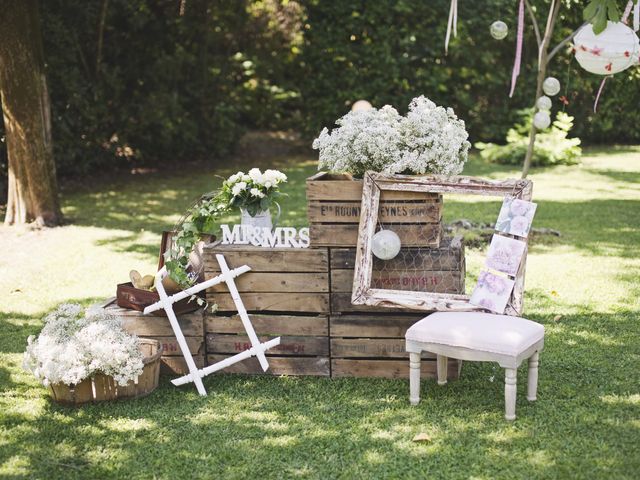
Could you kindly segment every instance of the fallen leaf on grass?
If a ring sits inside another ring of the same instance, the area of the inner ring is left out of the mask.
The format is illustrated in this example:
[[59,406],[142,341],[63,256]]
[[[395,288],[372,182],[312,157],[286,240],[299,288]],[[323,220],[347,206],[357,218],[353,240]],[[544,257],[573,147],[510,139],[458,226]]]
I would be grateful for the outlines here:
[[414,442],[429,442],[431,441],[431,437],[428,434],[424,433],[419,433],[411,440]]
[[562,320],[562,315],[556,315],[553,319],[553,321],[558,322],[561,318]]

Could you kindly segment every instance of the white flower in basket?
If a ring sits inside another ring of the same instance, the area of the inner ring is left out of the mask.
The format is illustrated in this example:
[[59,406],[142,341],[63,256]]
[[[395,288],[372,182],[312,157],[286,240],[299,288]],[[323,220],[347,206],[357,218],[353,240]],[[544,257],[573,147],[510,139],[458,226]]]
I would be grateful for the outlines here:
[[45,318],[45,325],[38,337],[30,336],[23,360],[23,367],[34,374],[45,386],[52,384],[76,385],[95,374],[100,373],[111,376],[117,384],[123,386],[137,379],[143,370],[143,354],[140,350],[137,337],[123,330],[121,321],[103,312],[93,312],[85,315],[84,309],[80,305],[72,304],[64,304]]

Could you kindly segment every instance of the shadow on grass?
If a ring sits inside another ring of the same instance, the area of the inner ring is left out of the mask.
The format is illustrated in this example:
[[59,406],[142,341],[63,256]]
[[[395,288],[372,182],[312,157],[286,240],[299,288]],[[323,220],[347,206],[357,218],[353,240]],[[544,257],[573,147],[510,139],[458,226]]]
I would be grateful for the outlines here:
[[[220,375],[206,378],[209,397],[201,398],[190,385],[174,389],[164,377],[159,390],[147,398],[71,408],[45,402],[38,417],[13,413],[6,417],[7,441],[0,445],[0,465],[17,455],[26,466],[26,476],[54,478],[117,478],[146,476],[151,472],[158,477],[223,478],[245,478],[259,472],[262,478],[286,478],[297,476],[316,478],[369,478],[391,476],[399,478],[462,478],[477,477],[508,478],[633,477],[638,466],[635,449],[640,435],[636,424],[640,407],[634,400],[640,386],[630,383],[628,375],[638,354],[635,312],[614,314],[595,312],[565,317],[561,323],[548,323],[546,318],[534,318],[547,324],[547,343],[541,357],[539,399],[535,404],[525,400],[526,366],[519,369],[517,421],[511,424],[503,420],[503,371],[488,363],[465,363],[462,378],[439,388],[432,379],[423,383],[421,405],[410,408],[406,380],[279,378]],[[431,441],[418,444],[410,441],[420,431],[429,434]]]

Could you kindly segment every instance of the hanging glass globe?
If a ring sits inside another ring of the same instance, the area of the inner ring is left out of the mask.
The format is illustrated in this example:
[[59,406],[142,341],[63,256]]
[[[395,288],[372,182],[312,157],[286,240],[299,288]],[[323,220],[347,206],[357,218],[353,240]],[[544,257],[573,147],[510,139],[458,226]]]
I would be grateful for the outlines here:
[[390,230],[381,230],[374,235],[372,241],[372,251],[373,255],[382,260],[390,260],[397,256],[401,247],[401,242],[399,236],[394,232]]
[[543,83],[543,90],[545,94],[549,96],[553,96],[557,95],[560,91],[560,82],[556,78],[552,77],[547,77]]
[[551,123],[550,115],[548,111],[538,111],[533,118],[533,125],[539,130],[543,130],[549,127]]
[[546,111],[550,110],[552,106],[552,102],[550,98],[546,96],[542,96],[537,99],[536,103],[536,107],[540,110]]
[[493,38],[497,40],[502,40],[507,36],[508,32],[508,27],[506,23],[502,21],[498,20],[491,24],[490,29],[490,33]]

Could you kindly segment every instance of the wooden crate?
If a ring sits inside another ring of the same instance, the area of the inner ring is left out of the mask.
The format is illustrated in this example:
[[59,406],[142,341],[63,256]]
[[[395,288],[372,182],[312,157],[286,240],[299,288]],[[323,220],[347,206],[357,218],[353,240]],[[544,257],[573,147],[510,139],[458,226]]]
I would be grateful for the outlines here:
[[[261,342],[280,336],[281,344],[266,352],[270,367],[268,371],[264,373],[255,357],[235,364],[223,371],[227,373],[240,373],[282,375],[303,375],[330,376],[329,340],[328,333],[329,326],[328,315],[299,315],[251,314],[251,321]],[[228,316],[208,315],[206,322],[207,361],[211,364],[229,356],[239,353],[251,347],[249,339],[238,315]]]
[[[377,314],[368,314],[330,315],[331,377],[363,377],[408,378],[409,370],[408,354],[405,350],[405,334],[407,329],[422,318],[424,314]],[[436,378],[436,365],[435,356],[425,352],[422,356],[422,378]],[[448,379],[458,378],[460,363],[451,359],[448,363]]]
[[[461,237],[445,237],[438,248],[403,248],[397,257],[388,261],[384,261],[374,258],[371,284],[375,288],[458,294],[463,294],[465,290],[465,261],[464,246]],[[331,293],[351,293],[353,280],[356,254],[355,248],[331,248],[330,253]],[[333,312],[344,311],[334,307]],[[339,306],[344,306],[342,301]]]
[[[124,329],[142,338],[158,340],[163,347],[160,368],[162,374],[176,374],[181,375],[189,373],[176,338],[168,318],[143,314],[134,310],[122,308],[117,306],[114,299],[110,299],[102,305],[106,312],[122,320]],[[200,368],[204,367],[205,361],[204,312],[203,308],[194,312],[182,314],[177,317],[187,344],[196,364]]]
[[[356,247],[363,185],[362,180],[354,179],[349,174],[330,174],[321,172],[307,179],[306,187],[311,246]],[[380,221],[394,223],[394,230],[403,239],[405,245],[422,246],[438,246],[441,240],[442,195],[437,194],[395,191],[384,191],[381,197],[380,206]]]
[[[205,275],[208,279],[220,273],[215,254],[223,253],[230,269],[249,264],[252,270],[236,278],[236,284],[260,340],[264,341],[281,336],[281,345],[268,351],[270,367],[267,372],[263,372],[256,359],[252,358],[233,365],[224,371],[228,373],[243,373],[330,376],[328,325],[328,316],[330,312],[329,291],[329,257],[327,249],[264,248],[250,246],[214,244],[204,247]],[[206,324],[207,362],[211,364],[249,348],[250,343],[225,283],[207,290],[207,301],[218,305],[218,315],[208,315]]]
[[[329,262],[327,249],[317,249],[267,248],[239,245],[223,245],[216,243],[204,247],[205,277],[211,278],[221,273],[215,255],[222,253],[231,269],[247,264],[252,270],[236,278],[236,283],[246,309],[251,312],[318,314],[330,314],[329,295]],[[221,284],[207,290],[206,298],[210,305],[217,304],[219,312],[235,312],[236,308],[225,284]]]

